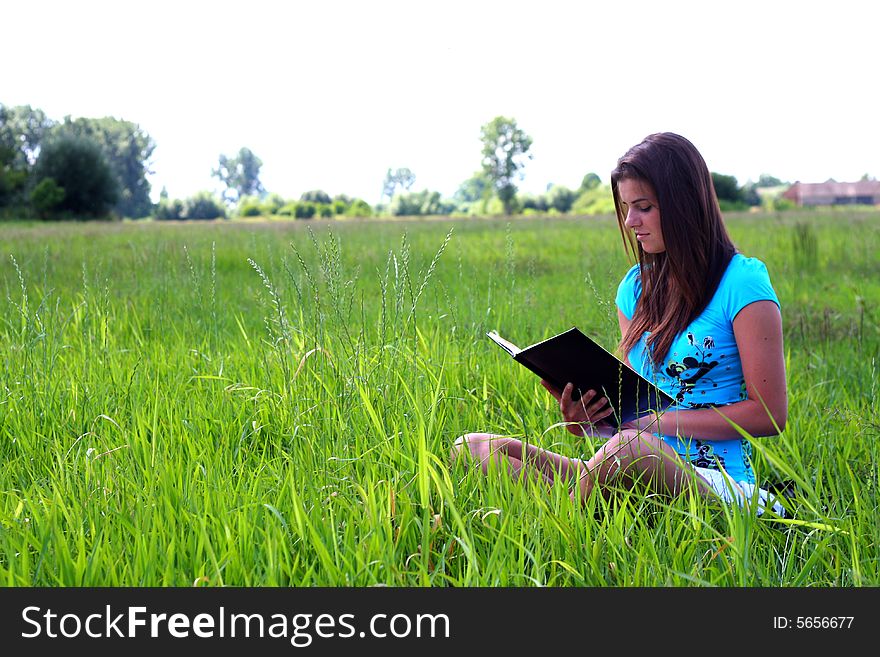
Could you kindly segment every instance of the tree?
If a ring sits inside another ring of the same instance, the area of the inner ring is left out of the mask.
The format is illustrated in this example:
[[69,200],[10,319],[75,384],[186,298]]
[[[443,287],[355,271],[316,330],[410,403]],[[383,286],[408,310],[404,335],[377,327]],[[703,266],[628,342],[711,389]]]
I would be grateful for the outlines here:
[[591,172],[586,174],[582,180],[581,184],[578,191],[579,194],[589,190],[597,188],[601,183],[601,178],[595,173]]
[[11,205],[25,185],[27,178],[27,171],[15,167],[15,150],[7,145],[0,144],[0,209],[4,206]]
[[395,216],[412,216],[445,215],[451,213],[455,208],[454,204],[443,200],[439,192],[425,189],[419,192],[412,192],[396,195],[391,204],[390,213]]
[[[34,168],[35,190],[41,190],[34,201],[42,205],[41,210],[48,210],[75,218],[82,217],[98,218],[108,215],[118,199],[118,184],[101,147],[92,140],[73,135],[63,135],[49,139],[42,147]],[[54,183],[42,183],[50,178]],[[52,203],[47,203],[46,198],[53,199]],[[63,192],[62,196],[57,195],[59,190]]]
[[758,206],[762,204],[762,197],[758,191],[759,187],[754,184],[748,184],[739,189],[740,193],[741,201],[747,205],[752,206]]
[[391,200],[398,188],[405,191],[409,191],[415,182],[416,178],[415,174],[408,168],[398,168],[393,171],[390,167],[387,171],[383,184],[383,196]]
[[517,188],[513,181],[523,178],[522,171],[526,161],[532,157],[529,150],[533,141],[517,125],[515,119],[499,116],[481,127],[482,155],[482,164],[483,172],[490,181],[497,195],[504,207],[505,214],[512,214]]
[[491,181],[489,181],[483,171],[475,172],[473,176],[462,182],[453,196],[454,200],[459,203],[472,203],[485,199],[491,192]]
[[325,192],[321,190],[313,190],[305,192],[301,196],[300,201],[329,205],[332,201],[331,197]]
[[755,183],[755,187],[761,188],[779,187],[788,184],[774,176],[764,173],[759,175],[758,181]]
[[733,203],[742,201],[742,194],[735,177],[712,172],[711,175],[716,194],[719,201],[727,201]]
[[262,196],[265,191],[259,179],[259,175],[262,162],[249,148],[242,147],[239,151],[237,156],[231,158],[222,153],[219,157],[218,169],[212,170],[212,176],[216,177],[227,187],[223,194],[225,200],[235,202],[242,197],[251,195]]
[[[24,193],[27,186],[27,181],[39,153],[41,143],[54,123],[41,110],[32,108],[28,105],[8,107],[0,104],[0,207],[25,202]],[[53,198],[51,194],[47,196],[37,195],[41,198]]]
[[11,165],[20,169],[28,169],[34,165],[39,154],[40,146],[55,123],[41,110],[33,108],[29,105],[8,107],[0,105],[0,148],[4,147],[13,150]]
[[146,175],[152,174],[150,159],[156,145],[152,138],[135,123],[110,117],[71,119],[68,115],[63,122],[52,131],[87,138],[101,147],[116,179],[119,190],[118,200],[115,205],[115,212],[121,216],[136,218],[148,216],[152,210],[152,202],[150,198],[151,187]]
[[547,201],[548,205],[561,213],[566,213],[570,211],[578,195],[573,190],[561,185],[554,185],[547,193]]

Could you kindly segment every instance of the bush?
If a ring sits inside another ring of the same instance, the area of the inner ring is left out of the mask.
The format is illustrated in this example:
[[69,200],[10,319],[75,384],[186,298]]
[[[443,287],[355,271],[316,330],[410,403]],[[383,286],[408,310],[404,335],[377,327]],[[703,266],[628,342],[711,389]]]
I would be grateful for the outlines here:
[[572,206],[571,211],[574,214],[588,215],[611,214],[615,214],[613,196],[609,185],[601,185],[582,192],[577,198]]
[[521,206],[524,212],[529,209],[532,215],[546,212],[549,206],[547,197],[540,195],[536,196],[531,194],[524,194],[521,199]]
[[290,202],[285,204],[277,210],[276,214],[280,216],[286,216],[293,217],[295,216],[296,208],[298,204],[295,202]]
[[491,198],[484,206],[482,209],[483,214],[490,216],[505,216],[505,208],[503,202],[497,196]]
[[47,177],[40,181],[35,187],[31,193],[31,202],[38,215],[45,218],[50,216],[62,202],[65,196],[65,190],[59,186],[53,178]]
[[238,204],[238,214],[242,217],[246,217],[261,216],[264,212],[264,207],[257,197],[246,196],[241,199]]
[[222,202],[217,199],[210,192],[200,192],[185,201],[183,217],[187,219],[213,219],[226,217],[226,209]]
[[273,215],[278,214],[281,208],[285,206],[285,201],[283,197],[276,193],[268,195],[262,205],[264,213]]
[[393,216],[414,216],[447,215],[456,209],[454,202],[442,200],[439,192],[432,192],[426,189],[419,192],[404,193],[395,195],[392,200],[390,211]]
[[415,216],[421,214],[421,207],[423,200],[422,194],[417,193],[403,193],[394,195],[390,204],[390,214],[394,216]]
[[780,197],[779,197],[768,200],[769,209],[776,211],[787,211],[796,209],[799,206],[792,200]]
[[345,215],[349,217],[367,218],[373,216],[373,209],[367,202],[361,199],[354,199],[345,211]]
[[[119,196],[119,186],[100,146],[90,139],[69,135],[63,135],[43,145],[34,170],[35,190],[44,180],[52,179],[56,186],[64,190],[64,197],[52,206],[52,216],[83,217],[95,218],[108,216]],[[43,186],[43,193],[49,193],[51,186]],[[39,197],[42,203],[48,199]]]
[[158,220],[180,220],[184,218],[184,203],[178,199],[171,200],[163,197],[155,207],[153,213],[154,218]]
[[453,214],[458,215],[462,215],[472,217],[477,217],[486,215],[486,209],[491,198],[484,198],[473,202],[462,202],[458,203],[457,207]]
[[576,193],[568,188],[560,185],[555,185],[547,192],[547,202],[550,208],[554,209],[559,213],[567,213],[572,207],[577,197]]
[[247,204],[240,207],[238,212],[239,216],[244,217],[258,217],[263,215],[263,211],[261,205],[257,203]]
[[294,213],[295,218],[300,219],[310,219],[314,217],[316,212],[316,205],[311,202],[300,202],[295,204]]
[[746,211],[749,209],[749,205],[745,202],[741,200],[737,201],[732,201],[723,199],[719,199],[719,206],[722,212],[737,212]]

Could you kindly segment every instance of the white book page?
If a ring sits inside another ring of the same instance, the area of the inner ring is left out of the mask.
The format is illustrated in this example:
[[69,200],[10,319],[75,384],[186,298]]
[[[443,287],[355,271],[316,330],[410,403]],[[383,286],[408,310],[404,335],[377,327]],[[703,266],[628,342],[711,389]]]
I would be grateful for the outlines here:
[[503,338],[494,331],[490,331],[486,335],[513,356],[517,355],[521,350],[517,346]]

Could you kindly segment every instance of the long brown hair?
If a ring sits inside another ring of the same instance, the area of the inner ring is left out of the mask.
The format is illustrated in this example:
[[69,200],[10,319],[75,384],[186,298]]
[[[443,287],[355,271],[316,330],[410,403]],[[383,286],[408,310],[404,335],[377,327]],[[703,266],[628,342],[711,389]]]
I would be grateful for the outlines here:
[[[690,141],[674,133],[651,134],[620,158],[611,176],[612,191],[620,230],[626,247],[639,263],[642,289],[632,320],[619,345],[620,352],[626,356],[646,331],[651,333],[647,338],[648,352],[655,366],[664,360],[676,336],[701,313],[711,299],[736,249],[725,227],[709,170],[702,156]],[[646,253],[624,225],[626,214],[619,196],[618,183],[626,178],[651,185],[655,193],[659,209],[661,229],[666,251],[657,254]]]

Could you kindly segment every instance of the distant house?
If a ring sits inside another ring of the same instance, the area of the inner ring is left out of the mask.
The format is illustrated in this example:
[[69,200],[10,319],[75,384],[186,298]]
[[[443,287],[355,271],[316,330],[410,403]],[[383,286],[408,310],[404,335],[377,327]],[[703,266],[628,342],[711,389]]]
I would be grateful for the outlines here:
[[796,182],[786,191],[782,194],[782,198],[790,200],[801,206],[818,206],[855,204],[874,205],[880,205],[880,181],[874,180],[863,180],[856,182],[842,183],[830,179],[823,183],[806,183]]

